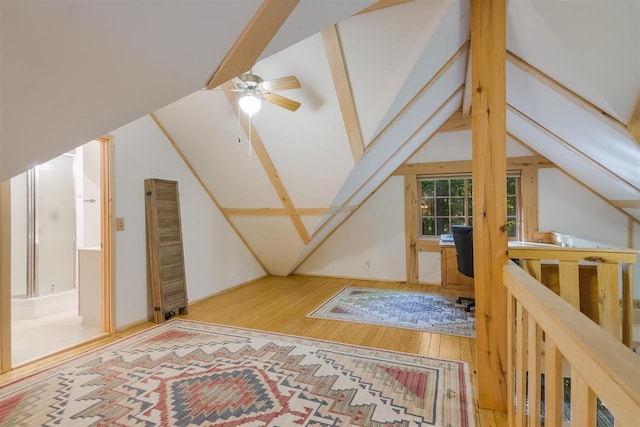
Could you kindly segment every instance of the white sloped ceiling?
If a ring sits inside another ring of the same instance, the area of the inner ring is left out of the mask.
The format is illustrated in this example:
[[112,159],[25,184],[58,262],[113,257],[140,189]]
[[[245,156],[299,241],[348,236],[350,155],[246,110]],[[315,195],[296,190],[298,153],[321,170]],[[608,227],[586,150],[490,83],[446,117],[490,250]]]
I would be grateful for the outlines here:
[[[302,0],[256,62],[252,71],[267,80],[292,74],[299,78],[302,88],[279,93],[303,103],[296,113],[265,103],[252,122],[269,158],[261,159],[251,151],[234,107],[221,90],[200,91],[262,3],[258,0],[228,1],[207,2],[114,2],[88,3],[0,1],[2,48],[2,114],[0,179],[9,178],[33,164],[52,157],[152,111],[229,220],[265,268],[272,274],[290,274],[336,229],[461,106],[469,51],[470,0],[418,0],[360,15],[350,16],[374,0]],[[507,50],[558,83],[556,88],[511,61],[507,63],[508,132],[609,200],[640,201],[640,148],[625,128],[640,93],[640,4],[636,1],[520,1],[508,2]],[[366,149],[358,162],[353,160],[320,30],[337,23],[356,110]],[[297,225],[284,210],[292,206],[300,212]],[[272,179],[280,182],[287,195],[276,192]],[[435,161],[427,153],[422,161]]]
[[[2,54],[0,81],[0,181],[5,180],[31,167],[120,127],[205,86],[260,6],[261,0],[171,1],[36,1],[7,0],[0,2],[0,50]],[[302,0],[262,53],[266,56],[277,52],[370,5],[375,0],[326,1]]]
[[[539,72],[525,70],[513,61],[507,61],[507,101],[508,105],[507,126],[508,130],[541,154],[608,200],[639,202],[640,198],[640,147],[625,127],[640,96],[640,1],[603,1],[581,2],[553,1],[546,2],[520,1],[508,3],[507,49]],[[540,72],[554,80],[556,84],[540,79]],[[637,210],[623,208],[638,220]]]

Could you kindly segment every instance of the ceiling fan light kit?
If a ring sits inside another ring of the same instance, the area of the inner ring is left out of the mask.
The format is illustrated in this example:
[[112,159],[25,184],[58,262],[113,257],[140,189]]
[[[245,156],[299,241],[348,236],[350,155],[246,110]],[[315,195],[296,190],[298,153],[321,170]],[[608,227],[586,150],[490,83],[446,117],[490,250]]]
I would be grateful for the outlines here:
[[259,111],[261,107],[261,100],[256,93],[255,89],[246,89],[243,93],[239,99],[239,106],[242,111],[249,115],[253,115]]

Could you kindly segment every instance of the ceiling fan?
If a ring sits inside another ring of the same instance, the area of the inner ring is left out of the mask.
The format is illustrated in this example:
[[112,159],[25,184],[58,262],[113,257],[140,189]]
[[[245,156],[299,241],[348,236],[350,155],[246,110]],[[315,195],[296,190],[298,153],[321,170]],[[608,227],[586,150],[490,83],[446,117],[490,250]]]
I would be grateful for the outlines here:
[[246,113],[250,115],[254,114],[260,110],[262,100],[266,101],[291,111],[295,111],[302,105],[298,102],[277,94],[272,91],[286,90],[300,88],[301,84],[296,77],[292,75],[265,81],[260,77],[250,72],[243,74],[232,80],[234,91],[240,92],[239,107]]

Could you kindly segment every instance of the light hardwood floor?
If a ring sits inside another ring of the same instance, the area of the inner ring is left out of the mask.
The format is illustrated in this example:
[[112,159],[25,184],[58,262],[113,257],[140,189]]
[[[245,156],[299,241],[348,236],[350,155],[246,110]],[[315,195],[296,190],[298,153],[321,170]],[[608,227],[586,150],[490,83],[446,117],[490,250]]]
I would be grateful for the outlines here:
[[[410,285],[400,282],[371,281],[305,276],[266,277],[249,284],[240,286],[190,305],[188,315],[177,316],[189,319],[303,336],[364,346],[464,361],[468,363],[471,375],[474,399],[477,395],[476,382],[475,339],[401,329],[328,320],[307,318],[308,314],[345,286],[367,287],[437,293],[440,286],[424,285]],[[50,365],[154,325],[150,321],[93,341],[13,370],[0,376],[0,385]],[[487,410],[476,410],[476,425],[480,427],[500,427],[507,426],[506,414]]]

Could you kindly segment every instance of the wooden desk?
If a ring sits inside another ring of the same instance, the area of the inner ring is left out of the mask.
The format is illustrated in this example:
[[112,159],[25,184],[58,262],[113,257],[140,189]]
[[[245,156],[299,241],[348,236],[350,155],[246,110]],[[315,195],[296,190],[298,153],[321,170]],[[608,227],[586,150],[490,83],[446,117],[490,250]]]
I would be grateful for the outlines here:
[[464,275],[458,271],[456,250],[453,242],[444,242],[440,241],[441,257],[441,281],[442,287],[441,292],[444,294],[460,296],[465,296],[474,297],[474,280]]

